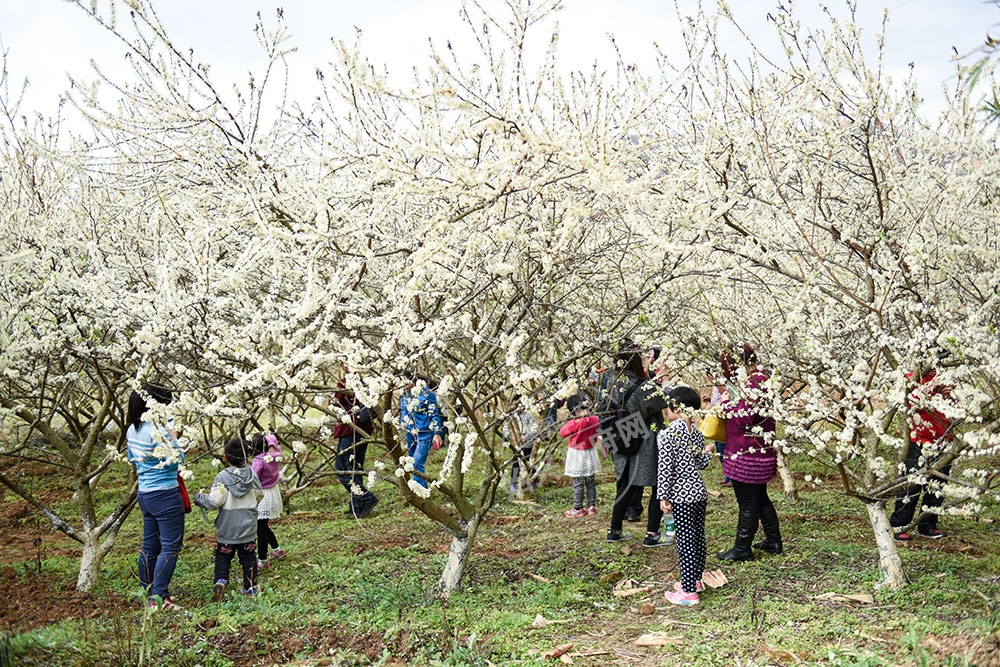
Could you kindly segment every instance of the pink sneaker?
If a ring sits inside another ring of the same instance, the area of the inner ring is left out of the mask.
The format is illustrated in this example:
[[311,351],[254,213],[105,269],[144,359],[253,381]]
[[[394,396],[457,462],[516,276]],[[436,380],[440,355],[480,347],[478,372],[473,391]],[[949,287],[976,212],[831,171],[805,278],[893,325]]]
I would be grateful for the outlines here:
[[177,604],[176,600],[171,594],[159,601],[155,596],[148,599],[148,605],[151,610],[157,610],[182,611],[183,608]]
[[[705,589],[702,581],[698,581],[696,584],[696,592],[701,593],[699,592],[704,592]],[[678,581],[674,585],[674,591],[682,591],[682,583]]]
[[269,560],[262,561],[258,560],[257,563],[257,569],[259,573],[269,568]]
[[686,606],[691,606],[699,604],[698,593],[685,593],[681,591],[669,591],[664,594],[665,599],[672,604]]
[[278,548],[280,549],[275,549],[270,552],[270,556],[268,560],[280,560],[286,558],[286,550]]
[[591,506],[586,509],[586,511],[589,516],[596,515],[597,511],[595,506]]
[[567,517],[572,518],[579,518],[586,517],[588,513],[586,509],[581,508],[579,509],[574,509],[568,510],[563,514]]

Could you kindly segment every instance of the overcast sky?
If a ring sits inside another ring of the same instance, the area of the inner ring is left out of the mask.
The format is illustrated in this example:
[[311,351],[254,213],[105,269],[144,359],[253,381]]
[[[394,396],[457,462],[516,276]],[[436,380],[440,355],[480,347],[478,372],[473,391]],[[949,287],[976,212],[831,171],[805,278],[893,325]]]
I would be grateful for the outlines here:
[[[330,36],[353,40],[356,26],[363,31],[363,48],[370,60],[388,65],[391,71],[409,72],[409,68],[426,64],[428,37],[441,46],[448,39],[459,45],[467,31],[459,19],[460,0],[152,0],[175,43],[194,49],[197,59],[210,63],[216,80],[246,80],[246,72],[259,69],[263,61],[252,31],[258,10],[269,24],[280,5],[299,51],[289,59],[293,70],[302,78],[294,84],[303,87],[300,99],[307,97],[315,69],[331,60]],[[81,10],[65,0],[0,0],[0,33],[10,82],[28,79],[31,87],[22,112],[32,109],[50,113],[60,91],[66,90],[66,72],[85,79],[91,78],[88,62],[93,58],[107,71],[124,73],[123,47],[95,25]],[[965,54],[981,44],[989,28],[1000,20],[1000,10],[990,0],[861,0],[857,20],[869,38],[880,28],[883,6],[890,14],[887,42],[888,66],[896,79],[903,78],[910,63],[916,70],[930,113],[940,108],[940,84],[954,73],[951,59],[955,49]],[[668,50],[678,43],[674,2],[668,0],[568,0],[558,18],[561,30],[560,61],[574,69],[587,68],[597,59],[609,63],[606,34],[613,33],[627,58],[645,68],[652,66],[655,41]],[[765,18],[780,0],[729,0],[735,15],[758,43],[774,44],[773,27]],[[828,3],[839,17],[845,15],[843,0],[799,0],[796,4],[805,25],[824,25],[819,7]],[[696,10],[697,0],[676,0],[684,13]],[[98,8],[105,13],[111,0],[96,0]],[[499,6],[497,0],[482,0],[488,6]]]

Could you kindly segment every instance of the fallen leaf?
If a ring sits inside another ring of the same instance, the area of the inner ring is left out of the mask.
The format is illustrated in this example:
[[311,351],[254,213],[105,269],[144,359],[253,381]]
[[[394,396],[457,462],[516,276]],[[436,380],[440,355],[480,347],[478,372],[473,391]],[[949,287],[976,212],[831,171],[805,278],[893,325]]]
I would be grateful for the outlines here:
[[613,595],[619,597],[626,597],[642,593],[648,592],[652,589],[648,587],[640,587],[637,581],[629,579],[625,579],[616,584],[613,590]]
[[683,637],[671,636],[662,632],[656,632],[647,634],[641,636],[635,640],[634,644],[640,646],[663,646],[683,643]]
[[612,572],[604,574],[600,578],[600,582],[604,584],[609,584],[618,580],[621,576],[621,572]]
[[564,655],[559,656],[559,660],[565,664],[573,664],[573,660],[568,654],[564,654]]
[[641,605],[638,611],[638,615],[645,616],[652,615],[655,611],[655,607],[652,603],[646,602]]
[[716,589],[720,588],[729,583],[722,570],[715,570],[711,571],[707,571],[703,572],[702,579],[703,583],[711,588]]
[[544,618],[541,614],[537,614],[530,627],[538,629],[547,627],[549,625],[555,624],[568,623],[568,620],[551,620]]
[[847,595],[831,592],[827,592],[816,596],[812,596],[811,599],[821,601],[854,602],[869,604],[874,603],[874,599],[871,595],[865,594]]
[[563,644],[542,653],[541,656],[544,659],[551,659],[556,658],[572,650],[574,644],[569,643],[567,644]]
[[552,581],[546,578],[536,574],[528,572],[526,576],[536,581],[543,583],[552,583]]
[[857,602],[865,604],[873,604],[874,600],[873,596],[869,594],[853,594],[851,595],[845,595],[841,597],[846,600],[852,602]]
[[803,662],[797,655],[789,650],[764,646],[763,651],[781,664],[785,664],[794,663],[798,664]]
[[613,591],[613,595],[617,597],[628,597],[634,595],[651,592],[649,587],[641,587],[639,588],[623,590]]
[[626,545],[621,548],[621,553],[626,556],[632,555],[633,551],[632,547]]
[[714,490],[708,490],[708,493],[714,497],[719,498],[717,497],[721,497],[721,492]]

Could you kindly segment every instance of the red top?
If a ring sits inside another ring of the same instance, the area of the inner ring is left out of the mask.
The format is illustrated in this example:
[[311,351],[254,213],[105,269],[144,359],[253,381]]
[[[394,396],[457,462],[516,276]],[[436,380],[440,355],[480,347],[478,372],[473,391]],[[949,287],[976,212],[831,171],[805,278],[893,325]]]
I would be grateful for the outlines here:
[[597,416],[589,415],[568,420],[560,430],[560,436],[570,439],[568,445],[571,449],[583,450],[593,448],[595,439],[597,435],[600,420]]
[[[950,440],[953,436],[948,432],[950,422],[946,415],[930,406],[920,406],[937,395],[946,398],[950,397],[951,387],[933,382],[937,373],[931,371],[921,380],[910,396],[909,401],[914,413],[910,423],[910,437],[911,441],[922,443],[933,443],[944,437]],[[909,373],[907,377],[912,378],[914,373]]]
[[[340,406],[344,410],[351,415],[351,420],[355,427],[367,434],[372,432],[372,425],[371,421],[360,422],[358,419],[358,414],[362,407],[354,394],[346,391],[346,381],[342,377],[337,384],[337,390],[334,394],[334,399]],[[358,432],[351,425],[345,422],[340,422],[333,428],[332,437],[337,438],[354,435]]]

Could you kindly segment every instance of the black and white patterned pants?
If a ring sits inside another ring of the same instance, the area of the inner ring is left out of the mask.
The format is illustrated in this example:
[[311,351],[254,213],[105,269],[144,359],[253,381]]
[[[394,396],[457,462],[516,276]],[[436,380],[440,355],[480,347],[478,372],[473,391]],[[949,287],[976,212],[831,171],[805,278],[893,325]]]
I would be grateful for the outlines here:
[[679,560],[680,580],[685,593],[696,593],[696,582],[701,581],[706,561],[707,551],[705,533],[706,509],[707,502],[703,500],[695,503],[676,503],[672,505],[675,524],[675,544]]

